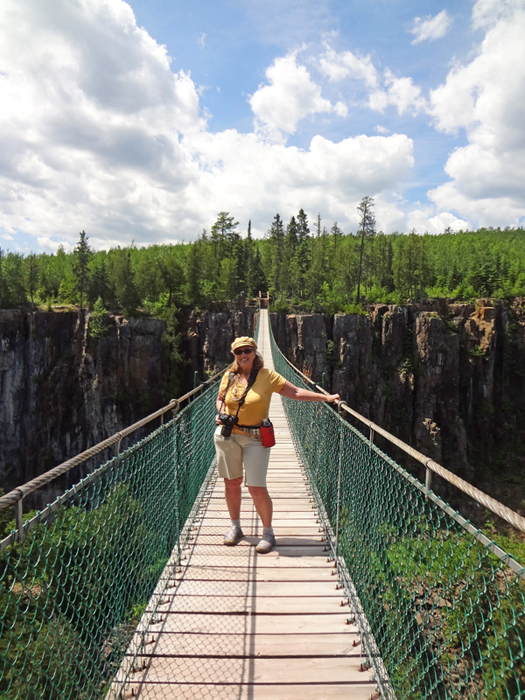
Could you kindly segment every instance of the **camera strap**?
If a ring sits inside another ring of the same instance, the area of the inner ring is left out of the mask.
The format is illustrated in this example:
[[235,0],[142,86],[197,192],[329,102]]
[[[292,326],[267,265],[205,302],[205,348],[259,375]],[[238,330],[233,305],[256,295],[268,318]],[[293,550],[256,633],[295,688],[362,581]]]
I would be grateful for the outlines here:
[[[253,370],[250,374],[246,388],[238,403],[238,407],[236,412],[235,417],[238,417],[239,412],[245,402],[247,394],[255,382],[258,376],[259,370]],[[227,386],[223,397],[222,406],[224,407],[225,400],[227,392],[234,378],[234,372],[230,372]]]
[[247,386],[242,396],[239,400],[238,408],[235,415],[238,417],[239,412],[242,407],[245,403],[246,397],[250,389],[256,381],[259,370],[252,370],[249,377]]

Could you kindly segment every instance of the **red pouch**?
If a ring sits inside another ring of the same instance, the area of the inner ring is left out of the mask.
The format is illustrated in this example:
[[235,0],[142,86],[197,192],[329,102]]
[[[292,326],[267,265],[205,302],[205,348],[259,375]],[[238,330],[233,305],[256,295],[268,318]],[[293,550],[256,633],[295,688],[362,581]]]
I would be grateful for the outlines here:
[[276,444],[273,425],[269,419],[264,419],[260,429],[261,439],[263,446],[268,448],[272,447]]

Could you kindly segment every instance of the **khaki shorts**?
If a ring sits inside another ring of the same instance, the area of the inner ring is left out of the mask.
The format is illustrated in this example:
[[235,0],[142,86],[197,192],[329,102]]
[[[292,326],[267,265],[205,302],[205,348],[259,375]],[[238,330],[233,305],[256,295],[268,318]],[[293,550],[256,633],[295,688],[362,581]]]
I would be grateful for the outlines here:
[[221,426],[218,426],[214,436],[219,476],[228,479],[235,479],[243,476],[243,464],[244,462],[245,482],[246,486],[266,487],[266,478],[270,454],[270,448],[263,447],[260,439],[232,432],[230,437],[226,438],[221,435]]

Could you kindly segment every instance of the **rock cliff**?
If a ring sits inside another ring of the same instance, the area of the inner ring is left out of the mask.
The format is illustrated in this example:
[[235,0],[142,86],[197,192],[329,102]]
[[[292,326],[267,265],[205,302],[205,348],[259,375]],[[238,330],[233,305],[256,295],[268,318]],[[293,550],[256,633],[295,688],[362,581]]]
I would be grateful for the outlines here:
[[398,307],[375,304],[367,315],[305,316],[272,315],[272,326],[278,343],[292,362],[319,384],[324,372],[331,390],[339,393],[350,406],[464,478],[523,512],[525,492],[525,316],[522,300],[509,305],[481,300],[476,305],[439,302]]
[[[89,333],[89,314],[73,312],[42,312],[30,313],[17,310],[0,310],[0,485],[6,491],[29,480],[115,433],[166,404],[173,398],[170,377],[174,368],[169,345],[165,339],[166,323],[157,319],[107,316],[107,334],[96,340]],[[254,310],[196,314],[179,318],[183,360],[177,360],[178,385],[181,393],[193,387],[193,371],[198,370],[201,378],[224,367],[230,360],[230,345],[235,335],[252,335]],[[53,489],[40,492],[35,504],[48,502],[53,494]]]

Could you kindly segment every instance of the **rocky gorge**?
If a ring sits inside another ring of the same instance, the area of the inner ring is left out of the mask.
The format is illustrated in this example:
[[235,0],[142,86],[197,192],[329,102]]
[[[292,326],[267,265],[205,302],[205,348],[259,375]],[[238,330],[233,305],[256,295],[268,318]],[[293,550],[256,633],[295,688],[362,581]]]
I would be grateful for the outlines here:
[[[173,334],[168,334],[166,321],[148,317],[127,318],[111,314],[106,317],[103,337],[94,338],[90,332],[90,314],[70,311],[28,312],[17,310],[0,310],[0,486],[7,492],[116,433],[168,403],[173,398],[193,387],[193,373],[197,370],[202,379],[227,365],[230,357],[230,344],[236,335],[253,335],[254,308],[226,313],[190,314],[177,319],[176,350],[174,355]],[[53,490],[43,489],[31,498],[39,507],[53,497]],[[144,434],[143,430],[133,435],[135,439]]]
[[[480,300],[474,304],[457,304],[435,299],[425,304],[400,306],[373,305],[367,315],[272,315],[272,327],[277,341],[290,361],[316,382],[320,382],[324,373],[330,390],[340,393],[349,406],[460,476],[522,513],[525,509],[525,315],[523,299],[509,304]],[[433,487],[458,505],[462,497],[447,485],[433,483]],[[398,450],[391,455],[407,467],[412,467]],[[468,516],[481,516],[474,504],[467,504]],[[418,467],[413,473],[424,480],[424,470]]]
[[[482,300],[474,304],[456,304],[440,300],[403,306],[373,305],[366,315],[270,314],[276,341],[290,361],[318,383],[324,374],[329,389],[340,394],[351,407],[456,473],[523,513],[525,506],[525,316],[523,300],[507,304]],[[237,335],[252,335],[256,313],[254,307],[227,312],[179,313],[175,330],[167,328],[166,322],[155,318],[108,315],[104,337],[92,338],[89,314],[76,312],[0,310],[0,485],[6,491],[42,473],[154,411],[193,386],[193,371],[203,379],[230,363],[230,343]],[[41,495],[48,502],[51,493]]]

